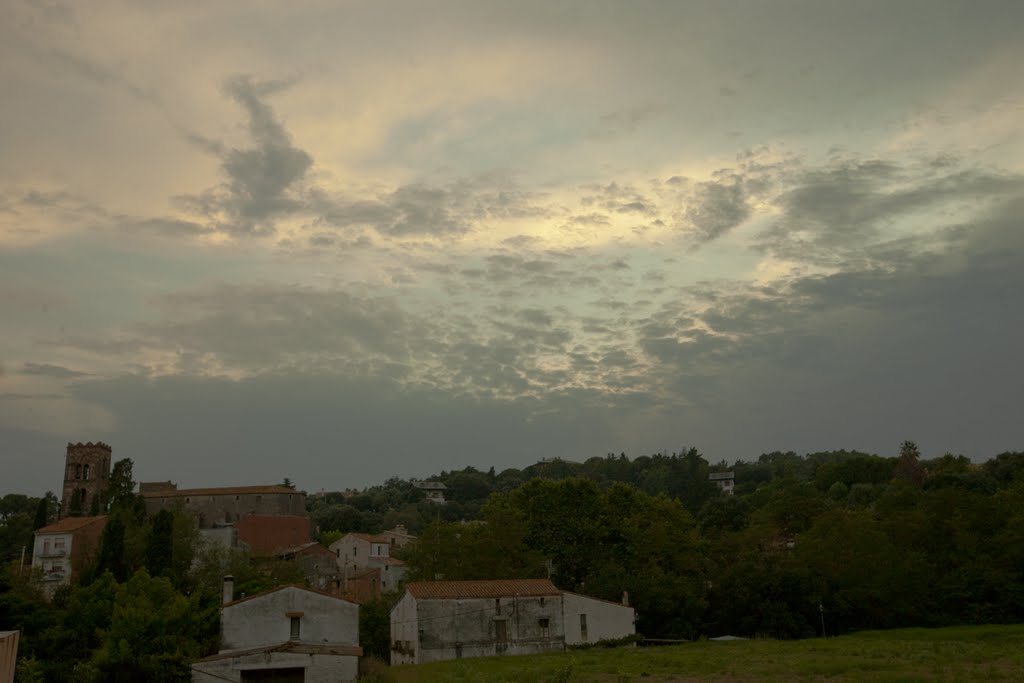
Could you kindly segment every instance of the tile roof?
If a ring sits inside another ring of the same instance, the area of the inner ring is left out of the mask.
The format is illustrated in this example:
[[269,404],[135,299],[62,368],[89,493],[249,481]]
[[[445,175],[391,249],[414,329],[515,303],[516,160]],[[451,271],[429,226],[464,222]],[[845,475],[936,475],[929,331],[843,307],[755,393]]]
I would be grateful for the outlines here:
[[262,486],[250,486],[207,488],[179,489],[168,489],[142,492],[140,495],[147,498],[156,498],[190,496],[203,496],[259,494],[281,494],[285,493],[303,495],[299,491],[280,485],[264,485]]
[[239,540],[249,545],[252,555],[258,557],[267,557],[275,555],[284,550],[308,543],[311,539],[311,521],[308,516],[288,515],[246,515],[233,524],[238,531]]
[[316,643],[305,641],[287,641],[280,644],[243,649],[226,650],[202,659],[197,663],[212,662],[228,658],[238,658],[266,653],[283,652],[291,652],[303,654],[346,656],[352,656],[359,657],[363,655],[362,647],[343,644],[325,643]]
[[38,529],[33,533],[68,533],[102,520],[106,520],[106,515],[102,516],[80,517],[67,517],[53,524]]
[[389,544],[389,539],[382,535],[378,535],[356,532],[350,532],[341,537],[351,536],[372,543],[376,543]]
[[324,591],[318,590],[299,584],[285,584],[259,593],[236,599],[222,605],[222,609],[236,605],[245,602],[265,597],[272,594],[289,588],[296,589],[334,599],[343,602],[352,602],[348,600]]
[[454,581],[436,581],[414,582],[406,584],[406,588],[416,599],[459,599],[545,596],[562,594],[548,579],[509,579],[503,580]]

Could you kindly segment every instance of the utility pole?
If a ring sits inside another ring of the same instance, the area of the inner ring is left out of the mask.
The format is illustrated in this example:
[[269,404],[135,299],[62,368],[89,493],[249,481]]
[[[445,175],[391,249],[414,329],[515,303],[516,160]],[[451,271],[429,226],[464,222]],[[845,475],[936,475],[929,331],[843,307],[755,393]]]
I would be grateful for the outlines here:
[[819,602],[819,611],[821,619],[822,635],[823,639],[826,637],[824,617],[823,614],[823,603]]
[[23,544],[21,552],[21,558],[19,566],[19,577],[23,574],[24,562],[26,551],[26,546]]

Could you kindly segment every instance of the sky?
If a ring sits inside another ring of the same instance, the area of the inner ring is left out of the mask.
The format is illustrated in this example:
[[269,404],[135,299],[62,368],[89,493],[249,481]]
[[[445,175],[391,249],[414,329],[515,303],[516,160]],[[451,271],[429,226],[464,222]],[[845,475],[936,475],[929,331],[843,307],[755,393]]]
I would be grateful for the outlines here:
[[710,462],[748,460],[775,450],[857,449],[893,457],[904,439],[916,440],[925,458],[960,452],[977,461],[1024,447],[1024,78],[1024,4],[1018,0],[533,1],[80,2],[5,0],[0,15],[0,493],[59,491],[66,443],[102,440],[133,461],[135,478],[190,487],[293,482],[310,491],[358,487],[458,468],[523,467],[543,458],[649,454],[697,447]]

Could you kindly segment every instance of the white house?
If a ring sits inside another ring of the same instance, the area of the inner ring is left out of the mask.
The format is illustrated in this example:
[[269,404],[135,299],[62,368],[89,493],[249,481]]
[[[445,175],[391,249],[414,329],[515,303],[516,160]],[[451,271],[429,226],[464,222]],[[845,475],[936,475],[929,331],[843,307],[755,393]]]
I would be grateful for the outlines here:
[[51,598],[58,586],[69,584],[74,576],[80,573],[85,566],[92,561],[98,549],[102,532],[107,520],[106,515],[92,517],[68,517],[36,531],[33,547],[32,566],[38,569],[44,593]]
[[602,640],[615,640],[635,634],[635,610],[628,606],[625,593],[622,603],[614,602],[563,591],[563,616],[565,644],[570,645],[596,642]]
[[217,683],[223,681],[302,681],[309,683],[355,681],[358,676],[358,659],[362,653],[359,643],[359,606],[351,602],[299,586],[285,586],[260,594],[233,601],[230,577],[225,578],[225,602],[221,616],[221,649],[219,653],[201,660],[192,666],[192,683]]
[[715,483],[721,491],[727,495],[734,495],[734,484],[735,476],[734,472],[718,472],[709,474],[709,481]]
[[608,639],[618,639],[635,633],[635,612],[631,607],[561,591],[545,578],[511,580],[414,582],[406,585],[404,593],[391,612],[391,664],[417,663],[502,654],[526,654],[563,650],[566,645]]
[[[395,591],[405,578],[406,566],[404,562],[390,556],[391,547],[400,547],[398,542],[393,543],[394,534],[390,531],[380,535],[365,534],[352,532],[345,535],[330,545],[330,549],[335,553],[339,568],[344,578],[352,577],[366,569],[380,568],[380,587],[383,592]],[[408,540],[402,539],[403,545]]]
[[417,482],[416,487],[423,491],[428,501],[438,504],[444,504],[447,502],[445,498],[445,492],[447,488],[442,482]]

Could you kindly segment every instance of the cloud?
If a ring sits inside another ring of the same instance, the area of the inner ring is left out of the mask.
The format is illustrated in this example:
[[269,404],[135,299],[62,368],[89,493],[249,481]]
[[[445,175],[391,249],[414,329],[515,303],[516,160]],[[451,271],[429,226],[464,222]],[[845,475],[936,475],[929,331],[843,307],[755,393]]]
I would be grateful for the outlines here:
[[44,363],[25,362],[20,372],[24,375],[29,375],[49,377],[59,379],[70,379],[89,376],[90,374],[73,370],[62,366]]
[[699,244],[710,242],[721,237],[742,223],[750,216],[751,212],[741,180],[735,176],[730,182],[707,182],[699,184],[693,202],[686,210],[686,219],[693,228],[693,238]]

